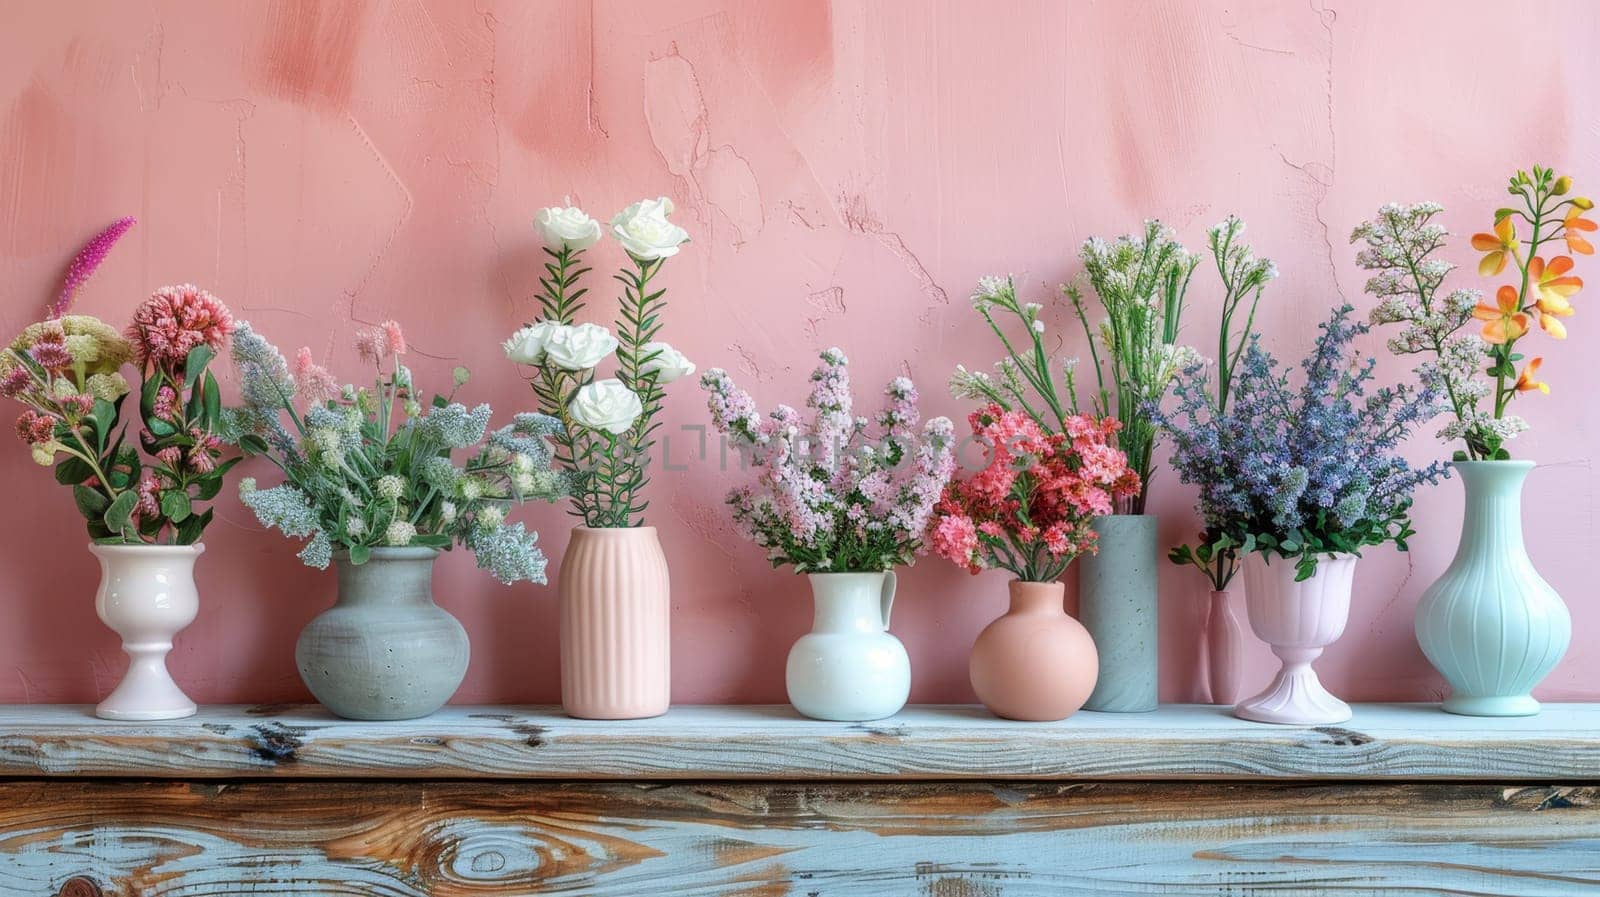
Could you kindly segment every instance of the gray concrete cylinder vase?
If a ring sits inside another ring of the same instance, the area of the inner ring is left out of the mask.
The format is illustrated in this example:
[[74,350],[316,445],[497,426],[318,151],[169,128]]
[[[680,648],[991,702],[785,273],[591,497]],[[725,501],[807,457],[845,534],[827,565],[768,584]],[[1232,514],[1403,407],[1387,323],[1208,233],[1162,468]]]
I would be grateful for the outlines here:
[[463,681],[470,656],[470,643],[462,624],[432,601],[432,574],[438,551],[425,548],[373,548],[367,562],[357,567],[343,551],[335,556],[339,592],[334,606],[310,621],[297,640],[296,661],[302,679],[318,701],[340,717],[364,720],[414,719],[433,713],[447,702]]
[[1088,710],[1112,712],[1148,712],[1158,708],[1158,583],[1157,518],[1152,515],[1110,515],[1097,518],[1092,526],[1098,534],[1098,553],[1079,558],[1080,621],[1092,636],[1100,659],[1098,681],[1084,708]]

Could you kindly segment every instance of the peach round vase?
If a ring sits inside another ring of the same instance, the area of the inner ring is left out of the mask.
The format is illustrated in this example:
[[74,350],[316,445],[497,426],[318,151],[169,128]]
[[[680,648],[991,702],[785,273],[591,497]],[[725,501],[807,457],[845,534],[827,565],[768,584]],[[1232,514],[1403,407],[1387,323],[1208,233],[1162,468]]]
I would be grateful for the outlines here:
[[195,563],[204,550],[204,545],[131,545],[91,544],[88,549],[99,559],[102,575],[96,598],[96,612],[102,621],[121,636],[124,650],[131,660],[127,672],[111,694],[96,707],[96,714],[104,719],[138,721],[174,719],[195,715],[196,705],[176,684],[165,663],[175,635],[194,620],[198,611],[198,594],[193,575]]
[[1010,608],[980,633],[970,654],[969,673],[974,692],[990,711],[1003,718],[1030,721],[1062,720],[1081,709],[1096,685],[1099,662],[1096,647],[1087,630],[1064,610],[1064,584],[1016,581],[1009,582]]
[[1235,716],[1252,721],[1297,725],[1322,725],[1348,721],[1352,715],[1349,705],[1325,690],[1310,664],[1342,634],[1348,620],[1356,555],[1322,555],[1312,576],[1297,583],[1295,560],[1274,557],[1270,562],[1260,553],[1250,553],[1243,562],[1248,620],[1256,636],[1268,643],[1283,665],[1265,691],[1236,705]]
[[562,704],[568,715],[588,719],[634,719],[664,714],[670,705],[670,588],[667,564],[654,527],[589,528],[575,527],[562,561],[559,584],[561,635]]

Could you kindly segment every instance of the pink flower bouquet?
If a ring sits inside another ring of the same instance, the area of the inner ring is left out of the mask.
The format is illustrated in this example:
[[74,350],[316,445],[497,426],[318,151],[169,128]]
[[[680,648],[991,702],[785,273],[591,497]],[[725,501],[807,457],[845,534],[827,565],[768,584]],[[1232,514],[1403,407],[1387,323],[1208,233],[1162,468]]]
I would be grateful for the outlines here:
[[974,573],[991,568],[1006,569],[1025,582],[1054,582],[1080,553],[1094,553],[1096,535],[1090,525],[1095,516],[1113,513],[1115,501],[1138,493],[1139,480],[1122,451],[1110,444],[1120,425],[1115,419],[1079,414],[1063,418],[1063,433],[1047,434],[1029,414],[990,403],[969,416],[972,432],[987,452],[987,465],[967,479],[950,481],[935,510],[929,538],[936,553]]
[[[222,420],[218,385],[206,366],[231,335],[234,324],[228,309],[210,293],[190,285],[161,288],[137,308],[125,336],[95,316],[66,314],[80,289],[133,219],[121,219],[92,240],[72,263],[60,294],[47,309],[49,317],[24,329],[0,354],[0,393],[26,406],[15,427],[39,464],[54,467],[57,481],[72,488],[75,502],[95,542],[193,545],[212,518],[211,509],[197,510],[196,503],[210,500],[220,491],[223,475],[238,459],[221,460],[223,445],[216,432]],[[132,360],[140,370],[138,449],[127,442],[120,410],[130,388],[120,369]]]
[[947,417],[930,419],[918,432],[917,390],[908,378],[896,378],[886,387],[887,405],[877,418],[880,439],[868,439],[868,419],[854,416],[845,355],[837,347],[823,352],[807,404],[816,416],[804,422],[796,410],[783,404],[763,419],[750,396],[735,386],[725,371],[712,368],[701,377],[714,424],[758,468],[756,484],[733,489],[727,497],[736,522],[747,537],[766,550],[774,567],[789,563],[800,573],[884,571],[909,562],[923,549],[923,537],[932,510],[953,470],[953,426]]

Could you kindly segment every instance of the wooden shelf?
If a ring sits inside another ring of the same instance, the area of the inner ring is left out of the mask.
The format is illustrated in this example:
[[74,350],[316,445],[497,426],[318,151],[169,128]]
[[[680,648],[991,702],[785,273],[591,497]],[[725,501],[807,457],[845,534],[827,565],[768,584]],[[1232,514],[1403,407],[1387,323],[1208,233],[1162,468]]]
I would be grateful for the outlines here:
[[598,780],[1104,780],[1307,780],[1414,781],[1430,779],[1503,782],[1600,780],[1600,704],[1547,705],[1540,716],[1518,720],[1448,716],[1433,705],[1358,705],[1354,720],[1336,727],[1296,728],[1245,723],[1214,706],[1170,705],[1148,714],[1080,714],[1060,723],[1021,723],[998,720],[976,706],[915,706],[888,720],[857,724],[808,721],[786,706],[682,706],[657,719],[613,722],[574,720],[550,706],[452,706],[424,720],[375,724],[339,720],[317,706],[210,706],[189,720],[121,724],[96,719],[88,706],[0,706],[0,776],[153,778],[183,780],[244,778]]

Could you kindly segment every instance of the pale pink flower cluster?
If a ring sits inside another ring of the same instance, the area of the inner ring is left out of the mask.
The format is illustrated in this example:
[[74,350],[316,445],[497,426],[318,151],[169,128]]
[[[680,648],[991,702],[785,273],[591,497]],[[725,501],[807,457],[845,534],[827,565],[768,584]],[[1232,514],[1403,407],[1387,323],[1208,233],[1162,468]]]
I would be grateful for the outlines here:
[[887,405],[877,418],[878,440],[868,438],[868,418],[854,416],[846,358],[837,348],[827,350],[812,377],[807,407],[814,413],[808,424],[794,408],[782,405],[762,419],[753,400],[718,368],[701,377],[715,429],[727,435],[757,469],[756,484],[734,488],[728,499],[742,533],[766,549],[772,562],[793,564],[799,572],[881,570],[910,561],[920,550],[930,514],[954,468],[953,427],[947,418],[932,419],[918,431],[917,393],[909,378],[896,378],[886,389]]
[[355,342],[358,353],[362,360],[374,365],[381,364],[386,357],[406,354],[408,347],[401,326],[395,320],[388,320],[375,327],[361,329],[356,335]]
[[[310,406],[318,406],[339,396],[340,387],[334,375],[326,368],[316,363],[310,347],[303,347],[298,350],[293,373],[298,395]],[[404,348],[403,335],[398,343]]]

